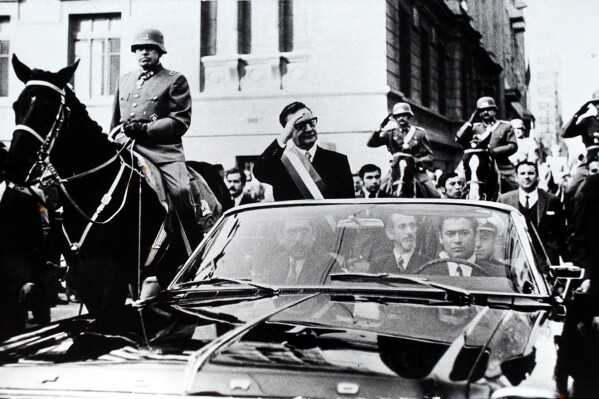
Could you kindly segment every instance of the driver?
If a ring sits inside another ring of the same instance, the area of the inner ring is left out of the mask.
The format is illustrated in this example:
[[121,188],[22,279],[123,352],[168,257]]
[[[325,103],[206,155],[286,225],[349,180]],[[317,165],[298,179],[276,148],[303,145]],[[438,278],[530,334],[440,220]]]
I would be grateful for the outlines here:
[[[444,219],[441,224],[441,228],[439,239],[444,251],[440,255],[440,261],[423,270],[423,274],[437,274],[455,276],[505,276],[505,273],[501,274],[486,260],[477,258],[475,251],[476,246],[477,232],[479,226],[476,218],[463,216],[452,216]],[[458,261],[465,260],[464,264]]]

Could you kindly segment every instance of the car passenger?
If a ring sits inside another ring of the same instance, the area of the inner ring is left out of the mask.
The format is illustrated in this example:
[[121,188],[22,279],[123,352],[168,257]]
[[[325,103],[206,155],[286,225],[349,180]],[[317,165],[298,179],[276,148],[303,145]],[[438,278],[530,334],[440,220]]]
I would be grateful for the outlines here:
[[374,272],[381,273],[412,273],[425,263],[431,259],[416,252],[417,246],[418,228],[415,216],[397,213],[393,213],[389,215],[386,223],[385,232],[387,236],[391,241],[390,245],[383,249],[380,255],[376,256],[373,263]]

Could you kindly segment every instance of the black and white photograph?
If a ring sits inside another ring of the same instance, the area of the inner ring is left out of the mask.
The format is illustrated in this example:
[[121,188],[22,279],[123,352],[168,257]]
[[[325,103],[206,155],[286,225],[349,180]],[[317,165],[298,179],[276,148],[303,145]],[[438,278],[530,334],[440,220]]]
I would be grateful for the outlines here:
[[496,398],[599,398],[599,23],[598,0],[0,0],[0,398]]

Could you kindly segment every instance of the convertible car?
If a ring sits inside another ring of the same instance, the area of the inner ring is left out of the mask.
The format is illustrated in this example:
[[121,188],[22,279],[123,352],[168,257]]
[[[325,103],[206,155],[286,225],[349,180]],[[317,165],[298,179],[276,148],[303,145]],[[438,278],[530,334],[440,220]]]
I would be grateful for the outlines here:
[[581,278],[580,268],[550,265],[535,232],[528,229],[523,216],[511,207],[493,203],[437,200],[352,200],[298,201],[251,205],[230,209],[213,228],[170,284],[157,297],[128,308],[128,320],[108,331],[86,316],[63,320],[12,338],[0,344],[0,397],[218,397],[394,398],[399,397],[559,397],[554,374],[558,360],[555,342],[564,314],[564,296],[571,278]]

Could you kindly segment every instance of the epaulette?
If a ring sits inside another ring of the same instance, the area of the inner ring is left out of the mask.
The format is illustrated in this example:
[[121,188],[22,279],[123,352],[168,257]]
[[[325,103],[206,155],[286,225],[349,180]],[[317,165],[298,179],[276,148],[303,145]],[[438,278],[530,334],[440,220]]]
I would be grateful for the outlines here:
[[176,71],[172,71],[172,70],[168,72],[168,75],[171,76],[175,75],[177,73]]

